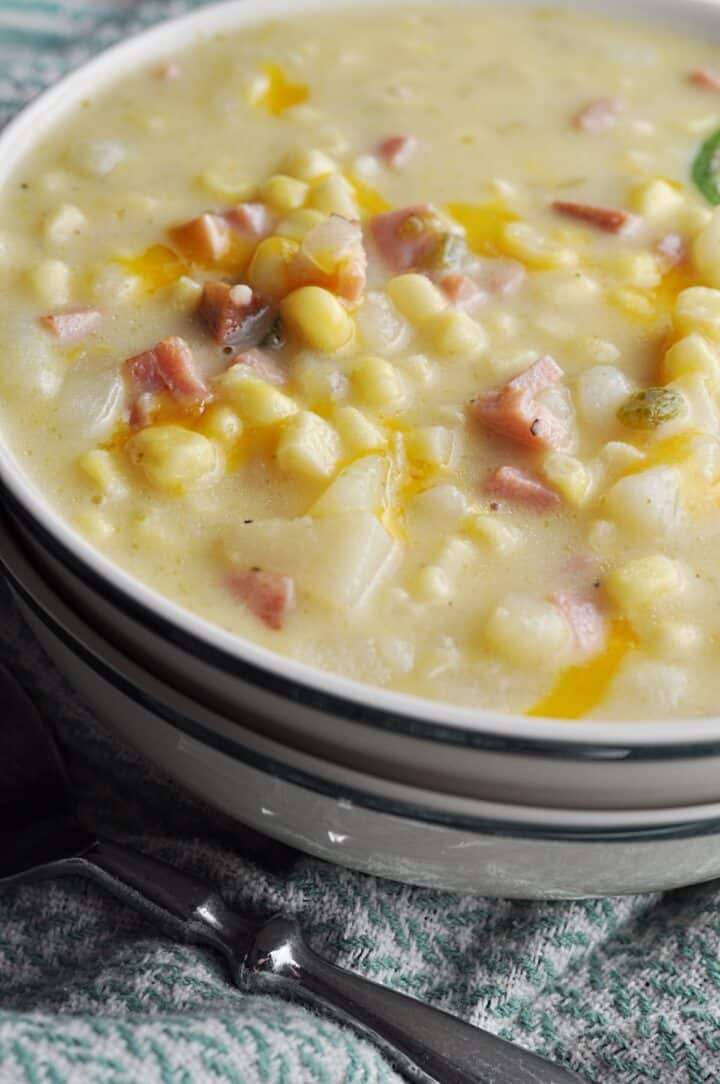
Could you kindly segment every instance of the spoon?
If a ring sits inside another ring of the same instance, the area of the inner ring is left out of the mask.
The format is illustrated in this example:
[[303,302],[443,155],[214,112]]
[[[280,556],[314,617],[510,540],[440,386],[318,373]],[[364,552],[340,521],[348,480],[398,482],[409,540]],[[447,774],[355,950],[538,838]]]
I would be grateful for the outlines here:
[[233,982],[263,992],[299,999],[330,1014],[374,1040],[393,1063],[413,1081],[438,1084],[583,1084],[576,1074],[427,1005],[334,966],[309,949],[294,918],[278,915],[265,919],[235,912],[206,883],[161,861],[95,835],[78,821],[71,787],[51,731],[10,674],[0,666],[0,698],[2,709],[0,771],[0,887],[68,875],[84,876],[96,882],[175,940],[208,945],[225,956]]

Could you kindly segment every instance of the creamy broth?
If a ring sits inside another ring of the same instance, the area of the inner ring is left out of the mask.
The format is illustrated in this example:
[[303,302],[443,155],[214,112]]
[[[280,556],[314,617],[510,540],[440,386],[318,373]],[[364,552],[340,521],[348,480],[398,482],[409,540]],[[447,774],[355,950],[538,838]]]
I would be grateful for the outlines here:
[[0,378],[3,428],[23,466],[67,520],[113,561],[193,612],[273,650],[365,682],[463,705],[566,718],[652,718],[713,713],[720,697],[720,584],[715,549],[720,528],[720,238],[711,137],[720,126],[720,60],[717,47],[664,30],[565,11],[443,6],[315,15],[206,39],[89,99],[21,165],[0,201]]

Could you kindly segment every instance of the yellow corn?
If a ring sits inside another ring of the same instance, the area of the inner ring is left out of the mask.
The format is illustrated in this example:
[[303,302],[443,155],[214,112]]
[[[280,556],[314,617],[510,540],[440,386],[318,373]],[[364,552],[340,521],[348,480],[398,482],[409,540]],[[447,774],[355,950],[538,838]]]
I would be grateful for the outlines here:
[[242,371],[246,366],[238,365],[228,370],[220,382],[225,395],[238,412],[244,423],[251,427],[264,427],[278,424],[297,412],[299,408],[294,400],[275,387],[261,380],[246,376]]
[[311,189],[308,200],[309,206],[328,215],[336,214],[351,220],[357,219],[361,216],[352,186],[341,174],[333,173],[316,183]]
[[325,220],[326,216],[319,211],[309,208],[300,208],[287,215],[279,222],[275,228],[276,235],[301,243],[309,231]]
[[330,354],[334,353],[350,342],[354,332],[354,324],[347,311],[336,297],[329,291],[317,286],[306,286],[295,290],[282,300],[281,312],[290,330],[303,340],[313,349]]
[[482,327],[467,313],[459,310],[450,309],[433,314],[423,323],[423,332],[435,352],[443,357],[452,358],[465,357],[479,354],[487,346],[487,337]]
[[247,278],[251,286],[266,298],[277,300],[285,296],[292,288],[290,266],[299,248],[297,242],[285,237],[274,236],[263,240],[256,249],[248,269]]
[[226,447],[232,446],[241,436],[243,432],[243,423],[238,413],[226,404],[216,403],[208,408],[202,419],[201,430],[207,437]]
[[292,151],[284,163],[284,172],[307,183],[319,180],[337,171],[338,167],[336,161],[320,149],[309,149]]
[[143,472],[150,483],[171,494],[180,494],[203,480],[215,471],[218,460],[217,451],[213,443],[201,434],[175,425],[161,425],[146,428],[130,438],[125,447],[131,462]]
[[305,182],[282,174],[278,174],[269,178],[260,189],[261,198],[278,213],[283,214],[299,209],[304,205],[308,194],[309,188]]
[[394,367],[386,360],[372,355],[358,361],[353,369],[352,378],[353,388],[357,395],[367,404],[379,408],[391,408],[402,400],[404,391],[402,380]]
[[413,323],[420,326],[428,317],[443,311],[449,306],[447,300],[441,291],[425,275],[410,273],[397,276],[388,283],[386,290],[393,303],[400,313]]

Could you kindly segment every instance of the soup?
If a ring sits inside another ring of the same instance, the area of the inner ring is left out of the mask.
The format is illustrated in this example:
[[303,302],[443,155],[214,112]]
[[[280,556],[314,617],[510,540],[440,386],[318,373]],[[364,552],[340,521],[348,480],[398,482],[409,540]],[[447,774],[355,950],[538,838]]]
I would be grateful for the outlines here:
[[284,655],[379,686],[470,706],[564,718],[654,718],[714,713],[720,696],[720,578],[714,551],[720,532],[720,214],[719,210],[720,76],[713,46],[663,30],[566,11],[441,6],[378,12],[335,11],[209,37],[89,98],[29,155],[5,187],[0,205],[0,377],[3,429],[20,463],[62,515],[112,561],[191,611]]

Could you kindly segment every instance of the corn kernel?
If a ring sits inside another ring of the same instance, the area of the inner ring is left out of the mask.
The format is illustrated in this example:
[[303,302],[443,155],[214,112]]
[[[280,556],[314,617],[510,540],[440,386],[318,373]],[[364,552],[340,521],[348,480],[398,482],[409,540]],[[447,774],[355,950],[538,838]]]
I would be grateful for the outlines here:
[[356,407],[345,406],[334,411],[333,420],[336,429],[340,436],[346,455],[350,457],[355,457],[371,452],[384,450],[387,446],[387,439],[381,430],[360,411]]
[[76,206],[69,204],[63,204],[48,215],[44,224],[44,238],[49,244],[63,246],[67,244],[87,230],[88,220],[84,213]]
[[221,445],[229,447],[236,443],[243,433],[243,422],[238,413],[226,404],[217,403],[210,406],[203,416],[201,427],[202,431],[208,438],[216,441]]
[[320,180],[338,171],[338,166],[335,160],[320,149],[309,149],[307,150],[298,150],[291,153],[284,162],[284,172],[307,183]]
[[248,198],[253,195],[256,186],[249,180],[235,162],[230,162],[223,164],[219,164],[205,171],[198,176],[197,182],[203,189],[216,198],[230,202],[237,202]]
[[159,425],[146,428],[134,435],[126,444],[127,453],[133,465],[141,469],[151,484],[169,493],[179,495],[199,483],[207,481],[215,472],[218,466],[218,454],[214,444],[201,434],[176,425]]
[[685,199],[681,191],[665,180],[660,178],[655,178],[636,185],[632,191],[630,201],[631,208],[650,222],[654,224],[663,224],[676,217],[683,211]]
[[304,340],[311,348],[324,353],[334,353],[350,342],[354,333],[354,323],[340,301],[330,292],[318,286],[306,286],[295,290],[282,300],[281,312],[291,331]]
[[698,333],[692,333],[677,342],[666,352],[662,365],[663,381],[667,383],[689,373],[698,373],[704,377],[712,388],[717,388],[720,384],[720,353],[717,347]]
[[452,461],[455,447],[455,436],[452,431],[442,426],[428,426],[415,429],[407,435],[406,440],[407,453],[410,458],[423,464],[440,468],[447,468]]
[[463,530],[473,538],[489,546],[499,554],[509,554],[520,548],[525,540],[524,533],[520,528],[510,524],[495,514],[472,513],[463,524]]
[[374,356],[369,356],[362,359],[355,364],[352,375],[353,389],[363,401],[373,407],[391,409],[401,404],[405,397],[405,391],[402,380],[397,371],[388,361]]
[[326,216],[316,210],[309,208],[300,208],[285,216],[275,227],[275,234],[281,237],[290,239],[300,244],[309,231],[324,221]]
[[571,268],[577,265],[578,254],[572,249],[556,243],[532,226],[522,222],[513,221],[505,224],[502,233],[504,246],[511,255],[533,269]]
[[632,613],[653,605],[656,601],[664,596],[677,594],[682,586],[682,577],[676,562],[660,553],[632,560],[610,573],[606,580],[606,588],[614,602],[623,610]]
[[424,322],[423,331],[434,351],[443,357],[454,358],[476,356],[487,347],[487,337],[483,328],[467,313],[460,310],[449,309],[435,314]]
[[361,217],[351,184],[340,173],[334,173],[317,182],[310,191],[308,202],[309,206],[327,215],[336,214],[351,220],[355,220]]
[[220,383],[225,395],[238,412],[243,422],[252,427],[263,427],[275,425],[296,414],[299,408],[294,400],[272,385],[244,374],[245,367],[241,364],[232,367],[227,371]]
[[308,195],[309,187],[305,182],[289,176],[279,174],[269,178],[261,187],[260,192],[262,199],[274,209],[277,213],[286,214],[291,211],[301,208],[304,204]]
[[647,251],[624,251],[616,254],[610,263],[617,281],[631,288],[644,289],[650,289],[658,285],[662,279],[662,275],[658,259],[655,255]]
[[706,284],[712,287],[720,287],[720,214],[716,207],[709,222],[695,239],[692,250],[693,260],[696,268]]
[[441,291],[425,275],[410,273],[397,276],[390,280],[386,288],[388,295],[399,312],[414,324],[421,325],[427,318],[448,308],[447,300]]
[[277,459],[281,469],[291,475],[316,481],[328,480],[336,470],[340,456],[340,439],[332,426],[317,414],[309,411],[301,411],[290,420],[282,432],[277,450]]
[[67,304],[70,298],[70,292],[71,274],[69,266],[63,261],[55,259],[42,260],[30,273],[30,278],[36,294],[43,303],[49,306],[61,306]]
[[587,470],[581,461],[570,455],[557,451],[552,451],[546,455],[542,465],[542,471],[547,481],[564,496],[569,503],[577,507],[581,506],[587,498],[591,487],[591,479]]
[[78,467],[92,480],[100,494],[108,498],[116,498],[124,496],[128,491],[114,455],[109,451],[101,449],[93,449],[83,454],[78,460]]
[[247,277],[249,284],[264,297],[274,300],[282,299],[292,288],[290,266],[299,248],[297,242],[285,237],[269,237],[259,243],[248,268]]
[[674,320],[677,330],[686,334],[697,332],[713,340],[720,340],[720,290],[700,286],[687,288],[677,296],[674,313]]

